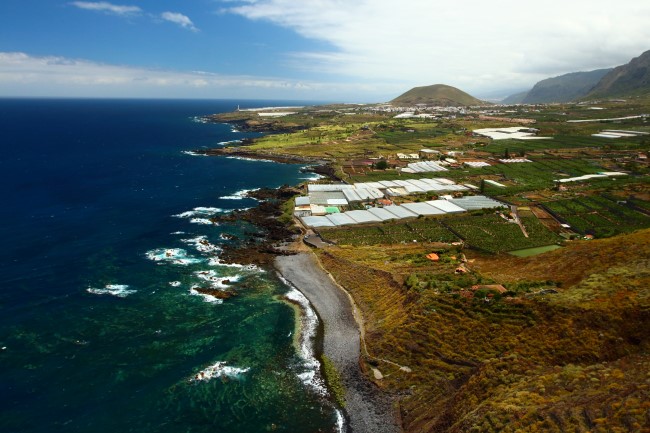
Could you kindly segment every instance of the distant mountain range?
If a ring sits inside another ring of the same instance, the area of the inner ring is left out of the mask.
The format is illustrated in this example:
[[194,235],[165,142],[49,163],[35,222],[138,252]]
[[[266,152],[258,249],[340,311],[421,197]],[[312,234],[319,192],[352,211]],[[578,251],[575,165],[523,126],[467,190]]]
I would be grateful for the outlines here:
[[390,101],[391,105],[402,106],[412,106],[418,104],[423,104],[431,106],[462,106],[485,105],[486,103],[476,98],[461,90],[451,86],[440,84],[435,85],[416,87]]
[[560,102],[566,102],[584,99],[611,97],[623,97],[638,94],[645,94],[650,93],[650,51],[646,51],[640,56],[631,60],[628,64],[611,69],[602,69],[586,72],[576,72],[546,79],[539,82],[529,91],[515,94],[504,99],[502,103],[511,104],[522,103],[526,104]]

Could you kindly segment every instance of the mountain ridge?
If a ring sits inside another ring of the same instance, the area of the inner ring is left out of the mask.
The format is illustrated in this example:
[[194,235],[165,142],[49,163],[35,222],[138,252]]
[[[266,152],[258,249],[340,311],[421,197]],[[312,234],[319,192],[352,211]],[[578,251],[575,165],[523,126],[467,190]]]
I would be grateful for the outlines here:
[[605,97],[627,96],[640,93],[650,93],[650,49],[624,65],[619,66],[613,69],[600,80],[590,91],[586,96],[587,98]]
[[552,77],[539,81],[529,91],[513,94],[500,101],[506,104],[513,104],[558,103],[606,97],[620,97],[650,93],[650,49],[626,64],[611,68],[599,69],[590,71],[574,72]]

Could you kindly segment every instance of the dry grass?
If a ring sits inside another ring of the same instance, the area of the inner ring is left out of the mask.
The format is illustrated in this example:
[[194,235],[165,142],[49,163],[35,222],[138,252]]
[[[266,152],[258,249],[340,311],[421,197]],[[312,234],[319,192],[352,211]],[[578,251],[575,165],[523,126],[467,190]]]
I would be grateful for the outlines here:
[[[631,235],[596,241],[575,242],[563,249],[524,259],[510,256],[472,256],[468,275],[453,274],[458,262],[450,259],[455,252],[441,252],[446,261],[435,263],[420,259],[433,248],[432,244],[332,248],[319,253],[323,264],[353,296],[362,309],[369,330],[367,342],[372,355],[408,366],[413,372],[407,373],[389,365],[366,360],[381,369],[386,376],[381,385],[389,390],[399,391],[403,418],[407,431],[429,432],[564,431],[642,431],[650,397],[648,339],[645,331],[650,323],[648,291],[649,284],[650,234],[649,230]],[[467,298],[459,296],[476,283],[499,282],[514,290],[527,282],[555,280],[560,284],[559,294],[522,293],[514,299]]]

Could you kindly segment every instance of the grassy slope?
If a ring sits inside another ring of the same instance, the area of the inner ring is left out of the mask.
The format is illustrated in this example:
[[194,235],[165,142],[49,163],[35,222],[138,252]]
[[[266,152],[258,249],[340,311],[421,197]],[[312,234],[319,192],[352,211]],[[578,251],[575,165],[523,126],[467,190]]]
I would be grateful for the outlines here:
[[392,104],[397,105],[425,104],[447,106],[445,105],[458,106],[464,106],[481,105],[485,103],[461,90],[454,87],[440,84],[435,85],[416,87],[399,96],[391,101]]
[[[431,245],[403,245],[391,247],[337,247],[320,253],[322,263],[353,295],[362,308],[368,327],[368,345],[373,356],[394,361],[413,370],[409,374],[392,365],[371,360],[386,376],[381,386],[400,391],[403,417],[408,431],[475,432],[508,431],[642,431],[650,398],[650,362],[647,330],[650,323],[650,230],[598,241],[573,243],[564,249],[525,259],[501,256],[474,256],[469,275],[457,276],[452,273],[457,265],[449,252],[438,265],[421,259]],[[502,283],[517,296],[511,300],[465,299],[460,288],[492,282]],[[558,286],[558,294],[533,294],[541,289]]]

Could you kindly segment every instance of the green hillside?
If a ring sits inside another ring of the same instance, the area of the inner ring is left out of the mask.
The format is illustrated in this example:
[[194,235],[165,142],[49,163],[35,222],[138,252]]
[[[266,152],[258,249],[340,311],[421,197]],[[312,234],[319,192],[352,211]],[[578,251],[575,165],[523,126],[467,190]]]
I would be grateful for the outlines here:
[[422,104],[440,106],[464,106],[485,105],[486,103],[476,98],[461,90],[451,86],[440,84],[427,86],[415,87],[389,102],[394,105],[406,106],[418,104]]
[[594,87],[587,97],[591,98],[614,97],[644,94],[650,93],[650,50],[645,52],[638,57],[633,59],[627,64],[615,68],[602,78],[598,84]]
[[588,94],[589,92],[611,69],[601,69],[587,72],[576,72],[546,79],[539,82],[533,87],[523,99],[522,102],[527,104],[542,103],[567,102],[581,98]]

